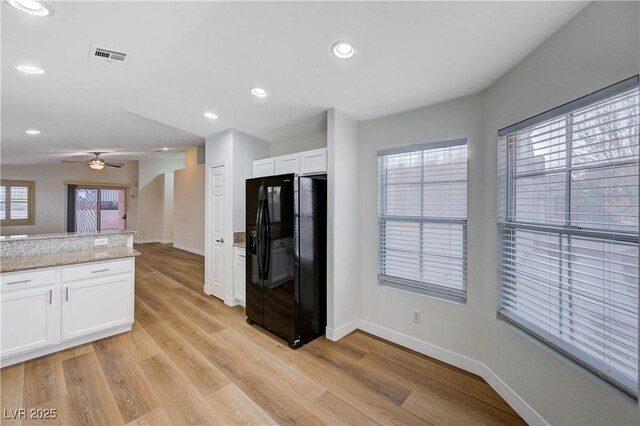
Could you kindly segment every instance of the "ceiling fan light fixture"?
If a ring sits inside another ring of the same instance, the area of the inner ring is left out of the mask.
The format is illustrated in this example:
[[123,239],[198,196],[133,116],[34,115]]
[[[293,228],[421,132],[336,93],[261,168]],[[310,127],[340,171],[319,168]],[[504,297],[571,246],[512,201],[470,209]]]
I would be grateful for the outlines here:
[[95,158],[89,161],[89,166],[91,169],[98,170],[102,170],[105,166],[105,162],[102,160],[98,158]]
[[20,11],[31,15],[38,16],[42,17],[51,15],[53,12],[52,8],[48,5],[42,2],[35,0],[8,0],[8,2],[11,6]]

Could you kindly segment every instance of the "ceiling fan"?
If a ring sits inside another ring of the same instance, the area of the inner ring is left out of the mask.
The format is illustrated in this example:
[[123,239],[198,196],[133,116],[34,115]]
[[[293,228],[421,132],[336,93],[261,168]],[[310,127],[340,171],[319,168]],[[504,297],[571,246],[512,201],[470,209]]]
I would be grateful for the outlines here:
[[103,160],[99,157],[102,152],[93,152],[94,157],[88,161],[68,161],[64,160],[61,162],[70,163],[77,163],[88,164],[90,168],[97,170],[102,170],[105,166],[117,168],[121,168],[125,165],[122,163],[108,163]]

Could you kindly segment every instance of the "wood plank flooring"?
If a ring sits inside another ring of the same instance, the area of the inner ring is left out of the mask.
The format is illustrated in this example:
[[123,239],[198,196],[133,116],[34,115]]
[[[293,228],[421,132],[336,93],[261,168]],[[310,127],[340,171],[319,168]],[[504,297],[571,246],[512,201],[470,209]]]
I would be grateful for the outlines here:
[[229,308],[218,300],[203,294],[204,271],[202,257],[161,244],[145,244],[135,247],[144,254],[136,258],[136,280],[135,321],[133,331],[6,368],[1,371],[1,409],[56,408],[58,416],[53,420],[14,420],[2,418],[1,424],[93,425],[230,424],[258,425],[293,424],[367,425],[376,424],[520,425],[525,423],[483,380],[476,376],[364,333],[354,332],[337,343],[321,338],[295,351],[288,348],[286,343],[245,322],[243,308]]

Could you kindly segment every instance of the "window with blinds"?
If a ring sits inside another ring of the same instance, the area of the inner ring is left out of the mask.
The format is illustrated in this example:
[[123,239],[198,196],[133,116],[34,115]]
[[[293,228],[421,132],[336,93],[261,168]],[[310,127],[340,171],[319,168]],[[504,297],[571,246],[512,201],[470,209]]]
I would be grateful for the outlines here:
[[33,181],[1,180],[0,185],[0,222],[3,226],[18,225],[31,225],[35,223],[34,217],[35,215],[35,184]]
[[466,139],[405,147],[378,152],[378,164],[379,282],[385,285],[463,303],[466,299],[467,181],[467,146]]
[[638,80],[637,76],[500,131],[499,146],[499,171],[500,282],[501,286],[500,315],[630,394],[638,396],[638,225],[639,203],[639,103]]

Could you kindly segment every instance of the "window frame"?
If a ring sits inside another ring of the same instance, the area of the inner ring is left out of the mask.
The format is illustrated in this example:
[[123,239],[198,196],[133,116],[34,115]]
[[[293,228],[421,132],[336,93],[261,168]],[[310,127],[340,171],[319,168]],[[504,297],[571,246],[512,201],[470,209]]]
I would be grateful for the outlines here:
[[[505,257],[514,256],[503,249],[504,242],[512,241],[512,235],[518,230],[540,232],[560,239],[560,245],[564,238],[570,239],[574,237],[586,239],[596,239],[604,242],[639,245],[638,233],[618,229],[590,226],[579,226],[572,224],[571,214],[573,202],[571,195],[571,173],[575,171],[602,170],[612,166],[597,163],[584,165],[571,164],[573,155],[566,155],[564,166],[555,168],[549,171],[517,172],[513,169],[517,161],[511,157],[515,154],[509,147],[512,136],[518,132],[563,116],[570,121],[575,113],[588,106],[639,87],[639,76],[637,75],[512,125],[499,131],[498,156],[498,229],[499,233],[498,270],[499,299],[497,317],[513,325],[560,354],[568,358],[617,388],[637,398],[638,394],[639,381],[637,376],[635,383],[629,383],[628,379],[613,369],[605,373],[608,365],[594,357],[583,349],[541,329],[535,324],[505,308],[502,296],[504,291],[515,284],[515,277],[510,282],[504,277],[512,270],[505,265]],[[514,217],[516,204],[515,186],[518,178],[529,176],[547,176],[563,172],[565,179],[570,182],[564,189],[566,218],[560,223],[549,223],[518,220]],[[616,166],[638,164],[638,160],[613,161]],[[571,152],[573,138],[567,137],[567,153]],[[565,129],[570,129],[570,125],[565,125]],[[640,307],[636,306],[636,315]]]
[[[35,181],[6,179],[0,179],[0,186],[5,187],[5,219],[0,220],[0,226],[14,226],[35,225],[35,203],[36,199],[35,194]],[[28,195],[27,199],[28,204],[27,215],[27,219],[11,219],[11,187],[28,187]]]
[[[466,203],[464,219],[458,218],[430,217],[422,214],[418,216],[385,215],[387,185],[385,181],[386,176],[381,176],[379,163],[377,167],[378,186],[377,190],[378,202],[377,212],[378,232],[378,281],[380,285],[453,302],[465,304],[467,299],[467,289],[468,237],[468,141],[466,137],[450,140],[405,146],[383,150],[377,152],[377,161],[382,157],[398,154],[407,154],[460,146],[465,146],[466,150],[465,167],[466,179],[464,179]],[[416,281],[400,277],[389,276],[382,273],[384,269],[383,255],[385,242],[383,237],[386,221],[405,221],[419,224],[420,245],[419,250],[423,251],[424,245],[422,237],[424,234],[423,229],[424,223],[435,224],[461,225],[462,241],[462,289],[456,289],[422,281]],[[425,181],[423,176],[419,182],[420,188],[421,205],[423,202]],[[460,183],[463,181],[445,181],[441,183]]]

